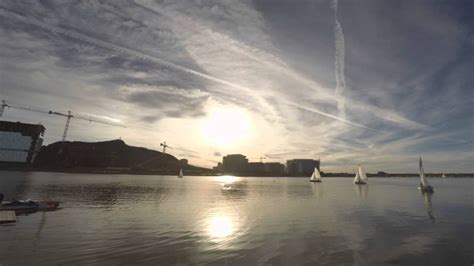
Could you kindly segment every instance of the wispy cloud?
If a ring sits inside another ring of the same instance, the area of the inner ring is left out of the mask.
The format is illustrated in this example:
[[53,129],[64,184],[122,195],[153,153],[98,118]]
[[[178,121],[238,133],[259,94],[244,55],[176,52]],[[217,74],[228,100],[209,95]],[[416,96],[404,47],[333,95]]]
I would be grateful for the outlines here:
[[[423,18],[434,26],[427,26],[407,8],[391,6],[385,3],[365,3],[352,6],[346,2],[320,1],[306,7],[307,2],[296,2],[299,12],[293,20],[281,15],[269,16],[271,12],[287,10],[284,3],[274,2],[270,8],[267,2],[159,2],[142,0],[91,4],[87,2],[65,3],[52,1],[50,6],[35,1],[30,7],[19,1],[5,1],[0,4],[2,75],[2,87],[16,89],[1,92],[5,98],[28,105],[46,106],[95,114],[108,121],[120,121],[132,125],[126,132],[101,128],[96,135],[105,138],[109,135],[128,137],[133,144],[155,147],[156,143],[149,141],[158,137],[199,152],[192,155],[195,161],[205,164],[214,152],[243,152],[249,155],[278,154],[280,160],[295,157],[321,157],[328,165],[341,168],[352,162],[364,160],[375,166],[391,157],[405,166],[404,156],[408,158],[412,153],[429,152],[440,154],[438,142],[445,139],[446,129],[454,132],[447,138],[459,138],[471,143],[472,139],[466,131],[472,101],[467,100],[470,68],[469,39],[459,39],[470,31],[456,18],[439,14],[428,4],[420,4]],[[238,150],[229,151],[207,146],[198,139],[197,120],[205,118],[210,106],[215,103],[246,109],[252,116],[256,135]],[[13,111],[8,114],[17,119],[29,119],[46,123],[51,134],[62,127],[62,122],[36,115]],[[300,39],[291,40],[294,46],[282,45],[277,35]],[[378,23],[378,11],[391,9],[384,23]],[[72,137],[87,138],[85,132],[71,130]],[[449,152],[466,151],[455,142]],[[402,19],[410,20],[413,29],[406,29]],[[446,37],[440,38],[440,28],[449,29]],[[438,53],[437,57],[429,50],[422,47],[431,47]],[[304,64],[297,55],[305,55]],[[195,132],[192,137],[185,132]]]

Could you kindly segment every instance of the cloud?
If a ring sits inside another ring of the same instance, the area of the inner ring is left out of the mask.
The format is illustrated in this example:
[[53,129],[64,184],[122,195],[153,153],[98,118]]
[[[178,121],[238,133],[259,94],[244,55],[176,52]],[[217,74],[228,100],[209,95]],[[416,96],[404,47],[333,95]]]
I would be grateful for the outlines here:
[[113,91],[107,93],[109,97],[122,101],[125,103],[133,104],[146,109],[143,113],[152,113],[153,115],[148,114],[142,117],[143,120],[147,122],[152,122],[156,120],[160,117],[170,117],[174,118],[185,117],[193,117],[202,116],[205,114],[204,109],[205,105],[209,98],[209,94],[197,89],[182,89],[174,87],[160,86],[135,86],[131,85],[121,87]]
[[[463,153],[467,149],[460,146],[473,142],[466,125],[472,125],[471,75],[473,64],[471,25],[461,17],[464,11],[454,4],[448,4],[453,12],[443,13],[430,3],[418,2],[409,6],[373,1],[356,5],[350,1],[338,2],[336,15],[328,1],[287,3],[279,2],[212,1],[182,2],[124,1],[98,3],[84,2],[37,2],[3,1],[0,5],[0,45],[2,88],[1,97],[28,106],[38,106],[98,115],[109,121],[114,120],[133,125],[125,132],[104,128],[94,129],[94,136],[130,136],[132,143],[153,146],[154,133],[174,143],[186,143],[203,162],[217,150],[224,154],[229,151],[207,145],[189,132],[199,131],[198,120],[205,119],[211,102],[246,109],[251,115],[256,134],[252,143],[246,143],[235,152],[276,155],[282,161],[294,157],[320,157],[328,165],[341,168],[360,160],[391,169],[402,169],[410,162],[412,153],[422,152],[441,155],[440,150],[449,150],[449,154]],[[8,111],[12,119],[42,121],[48,125],[48,132],[60,132],[64,122],[40,115]],[[84,138],[90,135],[78,129],[70,131],[73,137]],[[382,165],[384,160],[396,161],[400,166]]]

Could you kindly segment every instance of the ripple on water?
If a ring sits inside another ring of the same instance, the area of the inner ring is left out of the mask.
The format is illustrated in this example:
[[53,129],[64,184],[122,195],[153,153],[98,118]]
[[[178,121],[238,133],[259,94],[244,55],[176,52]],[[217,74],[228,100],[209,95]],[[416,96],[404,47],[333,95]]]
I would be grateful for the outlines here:
[[416,191],[417,179],[382,179],[372,178],[367,186],[354,186],[349,178],[326,178],[322,184],[312,184],[300,178],[187,177],[182,180],[168,176],[126,176],[34,174],[16,173],[0,179],[0,185],[8,197],[27,198],[47,198],[62,201],[63,209],[57,212],[37,213],[20,217],[14,226],[0,226],[0,263],[7,265],[15,264],[128,264],[234,264],[253,265],[257,264],[380,265],[395,263],[406,265],[422,265],[428,261],[446,265],[469,265],[473,260],[473,240],[470,233],[474,227],[471,179],[450,181],[436,184],[436,195],[429,198]]

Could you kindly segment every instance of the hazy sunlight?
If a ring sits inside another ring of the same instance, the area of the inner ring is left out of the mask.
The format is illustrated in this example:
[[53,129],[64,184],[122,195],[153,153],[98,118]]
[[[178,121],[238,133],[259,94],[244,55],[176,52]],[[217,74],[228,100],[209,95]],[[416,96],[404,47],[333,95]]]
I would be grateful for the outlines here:
[[202,129],[203,137],[209,144],[221,147],[230,147],[235,146],[241,143],[249,137],[251,132],[251,124],[250,119],[247,113],[240,109],[234,108],[214,108],[202,122]]

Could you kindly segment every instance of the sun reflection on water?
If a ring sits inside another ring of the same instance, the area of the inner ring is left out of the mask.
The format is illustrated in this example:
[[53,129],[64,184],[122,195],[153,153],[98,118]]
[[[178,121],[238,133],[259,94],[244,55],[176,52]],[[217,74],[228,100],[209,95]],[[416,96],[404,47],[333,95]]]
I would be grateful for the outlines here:
[[214,177],[216,181],[223,183],[232,183],[236,182],[240,180],[240,178],[236,176],[227,175],[223,175],[221,176],[216,176]]
[[236,230],[236,226],[233,220],[230,216],[226,215],[217,215],[210,217],[210,218],[208,222],[208,231],[211,237],[211,238],[219,240],[227,238],[233,234]]

